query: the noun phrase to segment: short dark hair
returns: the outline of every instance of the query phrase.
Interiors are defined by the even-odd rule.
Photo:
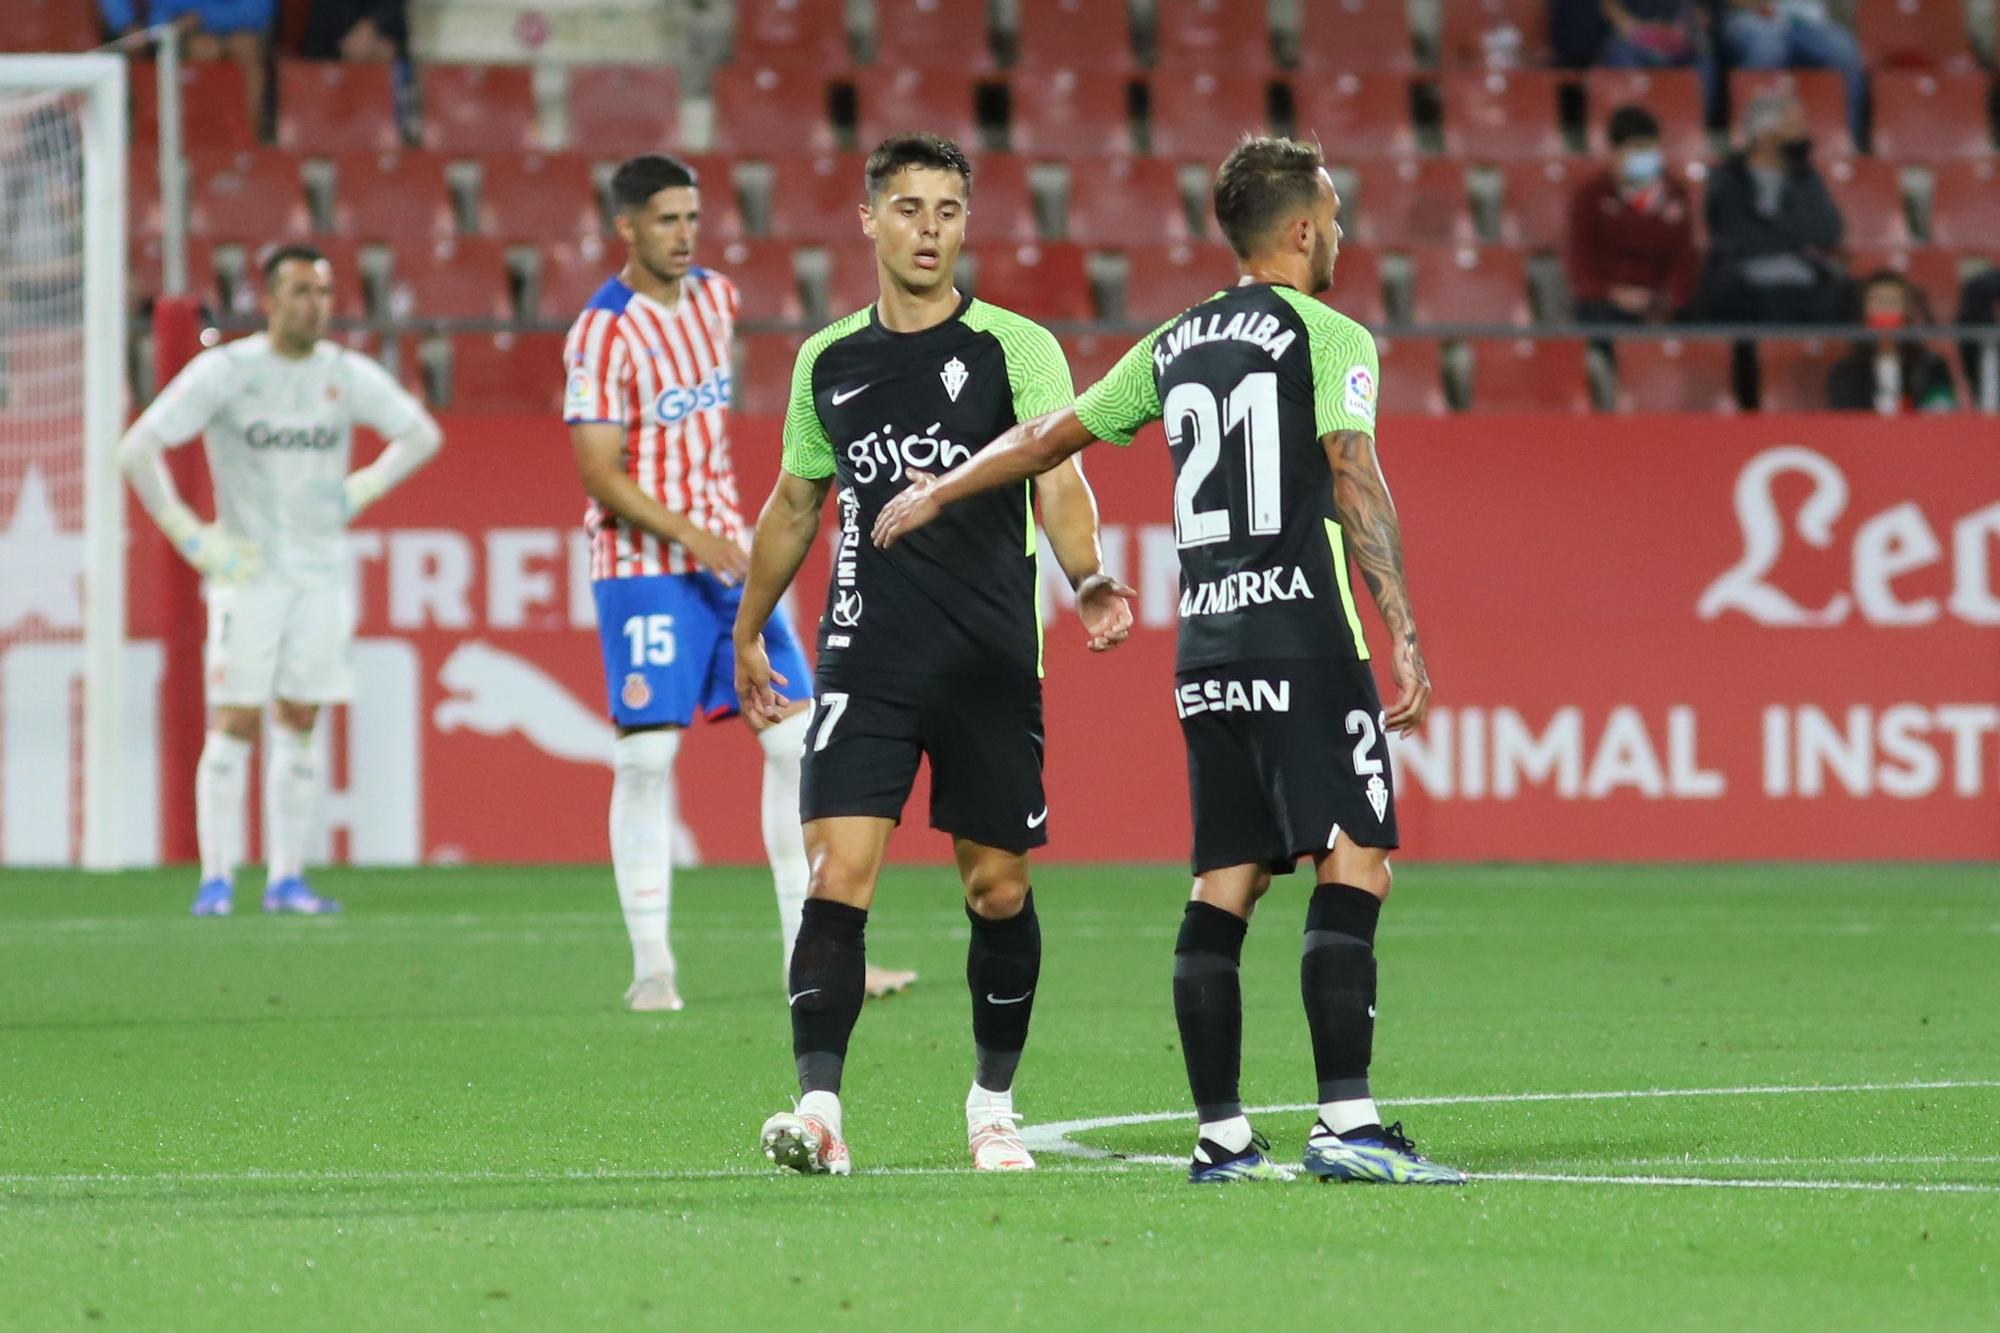
[[[263,259],[261,269],[265,287],[269,288],[274,281],[277,271],[287,261],[298,260],[314,264],[326,261],[326,256],[314,246],[301,243],[288,243],[273,248]]]
[[[910,167],[954,171],[962,177],[969,198],[973,172],[968,158],[955,142],[942,136],[920,131],[894,135],[882,141],[869,155],[864,170],[865,186],[871,200],[880,194],[887,181],[899,171]]]
[[[1316,199],[1325,156],[1319,144],[1271,136],[1247,136],[1223,162],[1213,185],[1213,207],[1217,222],[1238,257],[1247,259],[1252,249],[1277,223],[1293,212],[1311,207]]]
[[[611,179],[611,191],[614,203],[620,210],[643,208],[652,197],[662,190],[673,188],[698,188],[698,174],[689,165],[674,157],[662,154],[645,154],[628,159],[616,169]]]
[[[1615,109],[1607,122],[1607,138],[1613,149],[1637,139],[1659,139],[1660,126],[1653,114],[1642,106],[1626,105]]]

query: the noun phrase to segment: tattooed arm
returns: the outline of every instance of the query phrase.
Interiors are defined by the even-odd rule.
[[[1405,581],[1399,521],[1378,463],[1372,436],[1362,431],[1340,430],[1321,438],[1332,470],[1334,506],[1349,549],[1390,632],[1393,646],[1390,670],[1399,695],[1383,717],[1385,729],[1409,733],[1421,724],[1429,709],[1430,685]]]

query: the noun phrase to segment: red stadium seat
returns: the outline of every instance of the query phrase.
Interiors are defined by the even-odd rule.
[[[1552,57],[1547,0],[1443,0],[1439,20],[1440,62],[1448,68],[1480,68],[1504,71],[1550,64]]]
[[[538,318],[547,322],[568,324],[574,320],[606,281],[618,273],[621,263],[621,257],[609,249],[599,237],[580,241],[555,243],[542,247],[538,257],[535,307]]]
[[[1579,339],[1538,340],[1526,339],[1471,339],[1474,366],[1471,408],[1480,413],[1537,413],[1588,414],[1592,409],[1585,343]]]
[[[400,319],[511,319],[510,277],[503,244],[491,238],[465,237],[400,246],[396,251],[389,304],[392,315]]]
[[[1847,244],[1858,246],[1904,246],[1910,242],[1910,231],[1906,215],[1900,169],[1896,164],[1878,159],[1846,159],[1824,163],[1821,172],[1841,212]]]
[[[1219,161],[1235,147],[1246,132],[1268,132],[1267,83],[1262,77],[1238,77],[1228,71],[1178,70],[1156,73],[1151,80],[1151,145],[1154,155],[1181,160]]]
[[[1466,72],[1445,75],[1441,80],[1445,151],[1451,156],[1487,162],[1518,161],[1560,156],[1567,150],[1558,115],[1559,76],[1541,70],[1514,73]]]
[[[606,230],[603,212],[589,159],[580,154],[529,154],[493,154],[480,162],[478,225],[479,233],[515,241],[555,241],[601,235]],[[704,190],[703,211],[706,234],[708,201]]]
[[[740,240],[711,253],[709,263],[733,281],[739,290],[741,302],[737,318],[743,324],[799,323],[806,317],[790,245],[777,240]]]
[[[1062,336],[1059,340],[1076,389],[1080,393],[1103,378],[1138,340],[1135,335],[1115,333],[1088,333]]]
[[[422,144],[426,148],[460,154],[534,151],[546,143],[539,129],[531,69],[526,65],[428,64],[421,70]]]
[[[1739,117],[1750,101],[1767,93],[1786,92],[1796,97],[1803,108],[1816,155],[1823,160],[1851,157],[1858,151],[1850,133],[1843,79],[1837,72],[1822,70],[1768,71],[1737,70],[1728,76],[1731,103]]]
[[[856,77],[857,115],[856,143],[866,150],[890,135],[914,129],[925,129],[966,145],[976,145],[978,137],[972,78],[960,70],[931,67],[903,66],[865,70]]]
[[[857,207],[867,202],[864,175],[865,155],[860,153],[831,153],[808,157],[773,157],[773,176],[769,197],[769,234],[782,239],[836,245],[859,244],[861,237]]]
[[[1613,112],[1626,105],[1640,105],[1653,114],[1661,126],[1662,147],[1670,163],[1704,162],[1711,156],[1699,79],[1692,69],[1635,70],[1591,69],[1584,76],[1589,144],[1593,153],[1608,153],[1607,124]],[[1844,112],[1836,118],[1844,130]]]
[[[164,242],[158,235],[135,234],[128,236],[127,296],[134,304],[155,297],[164,290],[163,257]],[[227,309],[210,242],[191,236],[186,247],[187,292],[213,311],[222,312]]]
[[[1596,163],[1570,163],[1558,158],[1540,162],[1509,164],[1502,168],[1502,195],[1499,219],[1499,234],[1504,243],[1538,251],[1562,250],[1567,244],[1570,204],[1577,189],[1600,169]]]
[[[450,340],[450,408],[457,412],[515,413],[558,416],[566,382],[564,367],[564,334],[551,332],[501,332],[492,334],[454,334]]]
[[[1727,341],[1633,338],[1619,341],[1616,350],[1619,412],[1686,412],[1733,414],[1737,409],[1733,383],[1733,347]]]
[[[604,160],[620,159],[648,152],[673,151],[678,141],[679,77],[673,65],[577,65],[570,68],[567,81],[568,143],[573,150]]]
[[[1878,69],[1908,67],[1932,68],[1968,73],[1977,66],[1968,31],[1966,0],[1868,0],[1855,6],[1855,32],[1870,63]]]
[[[1989,249],[2000,253],[2000,173],[1996,173],[1993,160],[1940,164],[1933,172],[1934,188],[1930,208],[1930,238],[1939,245]]]
[[[1529,325],[1530,321],[1526,264],[1521,252],[1503,247],[1440,247],[1412,251],[1413,276],[1412,319],[1418,325],[1455,324]]]
[[[1026,158],[1008,153],[984,153],[975,158],[970,224],[972,237],[987,244],[998,242],[1030,243],[1038,239],[1040,234]]]
[[[1098,0],[1018,0],[1019,24],[1016,35],[1016,66],[1031,69],[1073,68],[1086,59],[1094,77],[1128,75],[1136,68],[1126,5]]]
[[[1372,329],[1384,327],[1389,322],[1378,253],[1368,249],[1342,249],[1337,256],[1333,287],[1320,298],[1341,313]]]
[[[788,410],[792,375],[798,352],[806,335],[798,332],[743,333],[738,339],[731,407],[734,412],[767,417],[782,417]]]
[[[1245,77],[1266,76],[1275,68],[1264,0],[1156,0],[1154,42],[1157,66],[1163,70],[1191,66],[1227,70]]]
[[[1923,297],[1933,320],[1948,320],[1956,309],[1961,281],[1959,252],[1935,246],[1884,249],[1853,248],[1849,254],[1849,272],[1859,282],[1878,270],[1888,269],[1902,274]]]
[[[1340,164],[1379,159],[1400,159],[1417,153],[1410,104],[1410,80],[1400,75],[1342,74],[1331,78],[1299,80],[1292,86],[1298,134],[1319,139],[1331,163]]]
[[[770,153],[829,152],[835,148],[834,134],[827,106],[827,77],[819,66],[778,64],[735,64],[717,69],[713,76],[714,123],[713,150],[738,156]]]
[[[1067,239],[1086,246],[1115,246],[1145,242],[1185,243],[1191,235],[1176,164],[1149,158],[1116,156],[1098,160],[1073,162],[1070,167],[1067,213]]]
[[[302,236],[313,229],[297,157],[279,150],[207,151],[197,149],[188,159],[189,231],[213,239],[243,240],[258,243]]]
[[[825,317],[837,319],[874,304],[880,295],[873,251],[863,241],[827,247],[825,252],[828,268]]]
[[[875,19],[873,63],[880,66],[945,66],[964,73],[987,73],[996,68],[984,5],[967,5],[946,0],[874,0]]]
[[[1821,411],[1827,408],[1827,379],[1832,366],[1847,353],[1848,345],[1842,341],[1817,339],[1801,340],[1768,338],[1757,341],[1757,354],[1760,410],[1764,412]]]
[[[258,147],[258,137],[247,112],[247,95],[242,68],[233,62],[183,63],[180,67],[180,98],[182,113],[182,141],[183,149],[238,150]],[[132,100],[133,146],[135,152],[153,152],[158,141],[157,67],[150,61],[133,61],[130,66],[129,90]]]
[[[0,51],[22,53],[63,52],[83,52],[98,46],[100,39],[100,22],[96,6],[84,0],[10,0],[7,21],[0,25]]]
[[[1299,40],[1299,62],[1301,71],[1320,76],[1351,72],[1409,73],[1416,68],[1413,37],[1406,0],[1321,0],[1301,6]]]
[[[337,233],[367,241],[394,243],[416,232],[442,238],[456,232],[452,198],[446,175],[448,160],[443,154],[414,150],[402,152],[349,152],[336,160],[337,183],[334,222]]]
[[[1449,409],[1443,383],[1441,344],[1432,338],[1377,338],[1380,375],[1378,398],[1381,412],[1387,416],[1417,415],[1438,416],[1447,414]]]
[[[1357,199],[1342,199],[1341,228],[1364,245],[1469,243],[1477,238],[1463,168],[1451,160],[1413,158],[1397,163],[1383,163],[1357,167]]]
[[[1128,269],[1124,289],[1124,320],[1129,323],[1158,324],[1235,281],[1237,274],[1233,253],[1220,244],[1141,244],[1127,248]]]
[[[1011,247],[1000,244],[979,247],[976,290],[979,299],[1040,321],[1086,322],[1094,318],[1091,288],[1081,248],[1064,243]]]
[[[821,0],[737,0],[733,7],[735,18],[732,63],[775,60],[804,64],[835,71],[847,68],[851,59],[842,5]]]
[[[1900,161],[1935,161],[1988,158],[1994,151],[1989,119],[1990,87],[1984,75],[1939,75],[1890,71],[1873,76],[1873,149],[1878,156]]]
[[[1009,84],[1011,145],[1016,152],[1044,157],[1055,156],[1090,157],[1134,152],[1126,78],[1064,66],[1031,71],[1014,71]]]
[[[385,64],[284,60],[279,62],[277,140],[279,146],[316,155],[358,151],[391,151],[403,145],[397,119],[392,67]]]

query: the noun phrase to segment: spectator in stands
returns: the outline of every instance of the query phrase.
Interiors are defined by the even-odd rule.
[[[1667,173],[1658,121],[1640,106],[1623,106],[1612,113],[1607,129],[1613,160],[1606,170],[1583,183],[1572,198],[1569,217],[1568,266],[1579,319],[1591,323],[1659,323],[1674,319],[1690,306],[1698,273],[1691,203],[1686,187]]]
[[[242,67],[251,125],[262,125],[264,118],[267,38],[272,30],[276,0],[99,0],[100,11],[108,28],[122,36],[153,25],[176,24],[183,28],[184,58],[208,63],[227,58]]]
[[[1723,30],[1725,48],[1734,67],[1752,70],[1776,70],[1802,68],[1837,70],[1844,80],[1851,134],[1857,144],[1865,141],[1867,83],[1864,58],[1855,35],[1831,16],[1824,0],[1728,0]]]
[[[1699,74],[1704,99],[1713,108],[1716,94],[1715,64],[1700,5],[1694,0],[1601,0],[1602,14],[1612,30],[1597,63],[1612,68],[1694,67]]]
[[[1601,0],[1552,0],[1550,8],[1551,44],[1556,62],[1564,67],[1581,68],[1596,64],[1612,34],[1611,26],[1605,16]]]
[[[2000,410],[2000,346],[1994,340],[1969,339],[1961,341],[1960,351],[1967,380],[1972,387],[1975,400],[1987,410]],[[1967,279],[1962,287],[1956,321],[1961,326],[2000,326],[2000,265],[1990,265]],[[1989,383],[1985,360],[1988,354],[1995,358],[1994,379]]]
[[[1711,175],[1706,199],[1710,252],[1701,304],[1709,317],[1726,322],[1819,323],[1837,321],[1848,313],[1850,284],[1834,258],[1844,235],[1842,218],[1827,185],[1810,160],[1811,143],[1800,103],[1788,94],[1770,94],[1751,101],[1743,120],[1744,147],[1724,160]]]
[[[311,0],[300,51],[305,58],[359,62],[400,62],[406,58],[408,45],[407,0]]]
[[[1919,342],[1886,336],[1933,322],[1924,299],[1900,273],[1885,269],[1872,274],[1862,286],[1859,322],[1885,336],[1860,342],[1828,372],[1828,402],[1835,411],[1875,411],[1883,416],[1906,411],[1943,412],[1957,408],[1956,393],[1946,358]]]

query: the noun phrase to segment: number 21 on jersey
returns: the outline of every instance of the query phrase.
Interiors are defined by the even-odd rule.
[[[1199,490],[1221,461],[1225,435],[1243,428],[1249,534],[1256,536],[1274,535],[1282,530],[1280,428],[1276,372],[1246,374],[1219,404],[1209,386],[1191,382],[1177,385],[1166,395],[1162,413],[1171,445],[1187,450],[1176,480],[1174,509],[1177,547],[1184,548],[1228,541],[1233,527],[1228,507],[1197,509]]]

